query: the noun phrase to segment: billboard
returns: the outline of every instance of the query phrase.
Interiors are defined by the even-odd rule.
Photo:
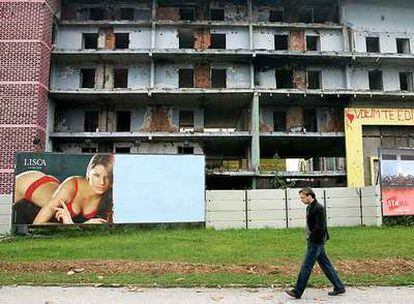
[[[383,210],[383,215],[389,216],[414,215],[414,149],[383,149],[381,152],[381,190]]]
[[[16,162],[13,213],[13,224],[71,224],[138,223],[202,222],[204,222],[205,160],[203,155],[145,155],[83,154],[75,155],[52,153],[18,153],[16,157]]]

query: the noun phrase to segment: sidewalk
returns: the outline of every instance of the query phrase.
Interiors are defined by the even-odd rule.
[[[127,288],[104,288],[82,287],[51,287],[8,286],[0,288],[0,304],[22,304],[26,303],[35,304],[92,304],[113,303],[128,304],[137,303],[160,304],[172,303],[183,304],[227,304],[231,303],[238,304],[251,304],[258,303],[262,304],[309,303],[328,303],[355,304],[378,303],[388,304],[392,303],[405,304],[413,303],[414,295],[414,287],[384,287],[362,288],[348,288],[346,294],[334,297],[327,295],[328,289],[306,289],[303,298],[299,300],[291,299],[279,289],[257,289],[237,288],[215,289],[193,288],[189,289],[177,288],[166,289],[133,287]]]

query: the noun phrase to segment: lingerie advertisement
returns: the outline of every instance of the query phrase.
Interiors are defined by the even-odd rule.
[[[16,158],[13,215],[13,225],[103,224],[152,223],[205,222],[205,160],[204,155],[96,154],[27,153],[17,153]]]

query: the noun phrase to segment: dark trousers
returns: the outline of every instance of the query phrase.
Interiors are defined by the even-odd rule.
[[[330,261],[325,252],[324,243],[319,244],[308,242],[307,250],[305,258],[300,270],[296,284],[295,290],[297,297],[301,297],[305,289],[314,265],[317,260],[320,267],[325,275],[333,285],[335,290],[343,290],[344,286]]]

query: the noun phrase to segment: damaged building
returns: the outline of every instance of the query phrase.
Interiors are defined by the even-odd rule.
[[[414,12],[414,4],[409,1],[396,0],[390,5],[387,1],[311,0],[235,0],[219,1],[197,0],[63,0],[45,2],[45,14],[54,16],[50,25],[50,54],[50,81],[47,94],[41,94],[43,122],[34,123],[45,127],[35,129],[42,144],[34,144],[29,140],[25,149],[72,153],[97,153],[204,154],[206,158],[206,188],[213,189],[269,188],[280,185],[346,186],[348,161],[345,129],[347,109],[373,107],[413,108],[413,71],[414,25],[411,17]],[[363,129],[364,147],[363,174],[367,185],[373,180],[369,161],[380,147],[412,147],[412,130],[405,126],[370,126]]]

